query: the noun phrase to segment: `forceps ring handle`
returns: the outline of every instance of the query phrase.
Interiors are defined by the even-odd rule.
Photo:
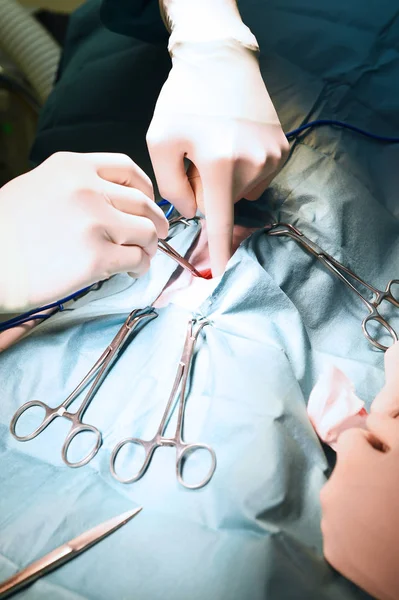
[[[97,453],[102,444],[102,436],[100,431],[94,426],[87,424],[80,423],[76,425],[73,425],[64,442],[62,449],[62,460],[68,467],[77,468],[85,465],[91,461]],[[73,462],[68,459],[68,451],[73,440],[82,433],[90,433],[95,435],[95,442],[93,447],[89,453],[84,457],[81,460]]]
[[[57,411],[58,411],[60,407],[55,408],[51,408],[40,400],[32,400],[19,407],[13,416],[10,425],[10,434],[18,441],[28,441],[33,439],[39,435],[58,415]],[[22,415],[29,410],[36,407],[42,408],[45,412],[42,423],[31,433],[23,436],[17,434],[16,429],[17,424]]]
[[[388,282],[385,292],[386,296],[385,295],[386,300],[387,300],[396,307],[399,308],[399,301],[396,296],[392,291],[393,286],[399,285],[399,279],[393,279]]]
[[[184,487],[188,489],[199,489],[207,485],[212,478],[216,469],[217,464],[215,451],[209,445],[197,443],[187,444],[181,443],[176,446],[177,453],[176,462],[176,474],[178,482]],[[211,465],[208,474],[199,482],[194,484],[190,484],[183,480],[183,474],[184,464],[188,457],[188,456],[199,450],[204,450],[211,456]]]
[[[370,334],[367,328],[367,323],[377,322],[382,326],[392,339],[395,344],[398,340],[398,335],[389,323],[380,315],[376,309],[372,314],[368,315],[363,319],[362,326],[363,331],[365,336],[370,343],[375,347],[383,351],[387,351],[389,347],[382,344],[374,337]]]
[[[110,459],[110,470],[113,477],[121,483],[129,484],[138,481],[144,474],[148,468],[152,457],[158,445],[155,440],[147,441],[138,438],[134,438],[125,438],[118,443],[113,450]],[[117,474],[116,463],[117,457],[122,448],[129,444],[139,446],[143,448],[145,453],[142,465],[141,467],[133,476],[125,478]]]

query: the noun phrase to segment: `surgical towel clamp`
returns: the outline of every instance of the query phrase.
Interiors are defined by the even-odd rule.
[[[20,441],[28,441],[34,439],[54,420],[59,417],[70,420],[72,424],[70,430],[65,439],[62,449],[62,459],[68,467],[80,467],[88,463],[97,453],[102,443],[102,437],[100,431],[94,426],[82,423],[83,416],[90,403],[116,359],[124,344],[140,322],[146,319],[152,319],[157,317],[157,313],[151,308],[137,309],[131,312],[111,342],[84,378],[64,401],[53,409],[39,399],[27,402],[16,411],[10,423],[10,431],[14,438]],[[72,462],[68,460],[67,453],[72,440],[80,434],[89,432],[95,435],[95,445],[88,454],[80,461]],[[16,427],[19,419],[26,411],[37,407],[43,409],[44,413],[43,421],[32,433],[23,436],[16,433]],[[69,412],[67,409],[89,382],[95,376],[94,380],[76,412]]]
[[[284,223],[275,223],[265,227],[266,234],[274,236],[286,236],[290,237],[300,244],[310,253],[314,256],[329,270],[336,276],[359,297],[370,313],[362,320],[362,327],[364,335],[372,345],[381,350],[385,351],[389,348],[383,345],[374,337],[369,332],[367,328],[368,324],[373,323],[379,323],[391,337],[394,343],[398,340],[398,334],[388,322],[380,313],[378,309],[381,304],[384,300],[391,303],[394,307],[399,308],[399,301],[392,292],[393,285],[399,285],[399,279],[391,279],[384,290],[380,290],[366,282],[358,276],[351,270],[343,265],[326,252],[319,246],[292,225]],[[370,300],[361,293],[346,276],[347,275],[373,294],[373,298]]]
[[[192,319],[189,322],[184,346],[173,387],[156,434],[150,441],[139,438],[127,438],[119,442],[113,450],[110,461],[110,469],[113,476],[121,483],[132,483],[140,479],[146,471],[157,448],[164,446],[174,446],[176,450],[176,475],[179,483],[184,487],[190,489],[198,489],[204,486],[211,480],[216,468],[216,456],[214,450],[208,445],[197,443],[186,444],[183,440],[183,424],[187,382],[194,351],[196,341],[203,327],[207,325],[209,321]],[[211,459],[210,469],[206,477],[196,484],[189,484],[184,481],[182,473],[186,457],[197,450],[203,450],[207,451]],[[128,478],[121,477],[116,471],[116,463],[117,457],[122,448],[129,444],[140,446],[144,449],[144,459],[141,467],[136,474]],[[163,437],[168,422],[168,418],[173,410],[173,405],[181,383],[176,430],[173,437]]]

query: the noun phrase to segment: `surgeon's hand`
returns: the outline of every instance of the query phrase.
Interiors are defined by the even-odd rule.
[[[231,255],[234,203],[243,198],[257,200],[286,161],[289,147],[273,105],[262,79],[256,54],[236,41],[220,41],[176,43],[172,53],[173,66],[159,97],[147,137],[148,146],[161,196],[175,205],[181,214],[187,217],[193,217],[198,207],[206,215],[211,265],[214,275],[219,275],[224,269]],[[199,170],[193,175],[201,179],[196,184],[194,193],[186,174],[183,161],[185,157],[189,158]],[[207,24],[208,30],[215,17],[210,15]]]
[[[399,571],[398,567],[399,545],[399,421],[388,416],[372,414],[367,423],[369,431],[352,429],[342,433],[338,441],[337,454],[337,464],[330,479],[321,492],[322,514],[322,528],[325,557],[336,570],[357,584],[378,600],[397,600],[399,596]]]
[[[62,152],[55,154],[34,170],[13,180],[0,190],[0,307],[2,311],[15,312],[42,305],[63,297],[88,285],[107,278],[116,273],[129,272],[136,277],[146,272],[157,249],[157,240],[167,235],[168,223],[159,207],[154,203],[152,184],[143,171],[128,156],[116,154],[79,154]]]
[[[371,412],[383,414],[395,417],[399,416],[399,342],[397,342],[387,350],[385,354],[385,384],[381,391],[376,397],[371,406]]]

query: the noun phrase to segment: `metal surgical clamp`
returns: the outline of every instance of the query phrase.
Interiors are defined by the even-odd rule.
[[[326,252],[319,246],[292,225],[284,223],[274,223],[265,228],[266,234],[273,236],[289,236],[304,247],[307,251],[317,258],[322,264],[336,276],[359,297],[370,313],[362,320],[362,327],[364,335],[372,345],[381,350],[385,351],[389,348],[383,345],[374,337],[368,331],[367,326],[371,323],[377,323],[381,325],[391,337],[394,343],[398,340],[398,334],[381,314],[378,309],[383,301],[387,301],[397,308],[399,308],[399,300],[395,298],[392,292],[392,286],[399,284],[399,279],[393,279],[388,282],[385,290],[380,290],[366,282],[358,276],[351,270],[343,265]],[[370,291],[374,297],[370,300],[363,295],[346,276],[347,275]]]
[[[197,489],[203,487],[211,480],[216,468],[216,456],[214,450],[208,445],[197,443],[188,444],[183,441],[183,429],[184,411],[186,396],[186,387],[196,341],[203,327],[207,325],[209,321],[192,319],[189,322],[183,351],[172,390],[156,434],[151,440],[144,440],[140,438],[127,438],[118,443],[113,450],[110,461],[111,474],[121,483],[131,483],[140,479],[146,471],[157,448],[164,446],[174,446],[176,450],[176,476],[181,485],[189,489]],[[184,481],[182,473],[185,459],[192,453],[198,450],[204,450],[208,452],[211,458],[211,464],[210,469],[206,477],[196,484],[189,484]],[[129,444],[140,446],[144,449],[144,458],[142,466],[137,473],[128,478],[124,478],[116,473],[116,463],[117,457],[122,448]],[[163,437],[168,422],[168,418],[173,411],[173,405],[181,383],[176,430],[173,437]]]
[[[158,240],[158,249],[176,262],[183,268],[187,270],[195,277],[202,277],[200,273],[196,270],[194,266],[169,245],[166,241],[162,240]]]
[[[52,551],[46,555],[32,563],[22,570],[13,575],[5,581],[0,583],[0,599],[2,600],[11,596],[43,576],[66,563],[106,537],[121,527],[128,522],[143,509],[140,507],[122,514],[94,527]]]
[[[15,412],[10,424],[10,431],[14,438],[20,441],[28,441],[33,439],[49,426],[52,421],[59,417],[70,420],[72,424],[69,432],[65,439],[62,449],[62,459],[68,467],[80,467],[86,464],[97,454],[102,442],[101,432],[95,427],[82,422],[83,416],[90,403],[116,359],[124,344],[142,320],[157,318],[157,314],[151,306],[150,308],[135,310],[131,312],[114,338],[84,378],[65,400],[59,405],[53,408],[39,400],[28,401]],[[68,450],[73,439],[80,434],[86,432],[93,433],[95,437],[95,444],[89,453],[82,459],[76,462],[69,461],[67,457]],[[42,423],[30,434],[24,436],[16,434],[16,427],[19,419],[26,411],[37,407],[44,409],[45,413]],[[86,386],[94,375],[94,380],[76,412],[68,412],[68,408]]]

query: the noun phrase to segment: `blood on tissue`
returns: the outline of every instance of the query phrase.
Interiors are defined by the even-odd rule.
[[[205,269],[198,272],[200,273],[201,278],[209,280],[212,279],[212,274],[211,269]]]

